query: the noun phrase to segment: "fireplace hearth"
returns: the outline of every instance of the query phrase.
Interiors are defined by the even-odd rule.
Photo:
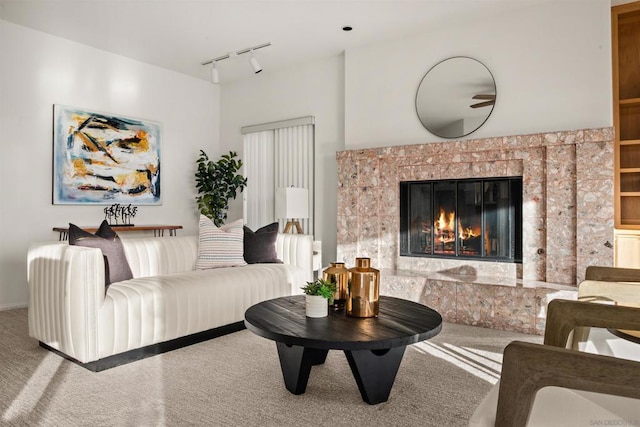
[[[430,257],[512,262],[518,263],[522,261],[522,177],[501,178],[418,181],[400,182],[400,255],[414,257]]]

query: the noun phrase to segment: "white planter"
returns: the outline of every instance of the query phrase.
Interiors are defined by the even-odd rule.
[[[305,295],[306,301],[306,316],[311,318],[315,318],[326,317],[328,314],[328,300],[322,296],[310,295]]]

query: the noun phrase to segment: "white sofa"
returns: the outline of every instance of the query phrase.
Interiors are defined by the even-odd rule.
[[[228,332],[242,329],[245,310],[254,304],[272,298],[301,293],[300,287],[312,279],[312,237],[307,235],[278,234],[276,245],[278,257],[285,264],[252,264],[241,267],[195,270],[198,240],[197,236],[157,238],[133,238],[121,239],[134,279],[111,284],[105,290],[105,270],[101,250],[56,242],[33,244],[28,251],[29,315],[29,334],[43,345],[95,371],[186,345]]]

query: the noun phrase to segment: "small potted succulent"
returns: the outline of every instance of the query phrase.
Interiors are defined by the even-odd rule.
[[[306,296],[306,316],[311,318],[326,317],[328,314],[328,306],[333,303],[333,298],[336,291],[336,284],[330,281],[322,279],[318,279],[312,282],[307,282],[307,285],[301,288],[304,292]]]

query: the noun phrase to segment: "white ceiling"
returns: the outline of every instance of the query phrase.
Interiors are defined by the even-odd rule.
[[[551,0],[291,0],[227,0],[0,0],[0,18],[8,21],[114,53],[202,79],[209,80],[209,67],[199,65],[205,61],[238,50],[269,42],[271,46],[256,51],[256,56],[266,73],[270,70],[339,54],[349,49],[426,31],[448,23],[481,18],[486,15]],[[247,54],[218,63],[221,83],[252,76]],[[354,31],[344,32],[341,28],[346,25],[352,26]],[[612,0],[619,3],[628,0]]]

